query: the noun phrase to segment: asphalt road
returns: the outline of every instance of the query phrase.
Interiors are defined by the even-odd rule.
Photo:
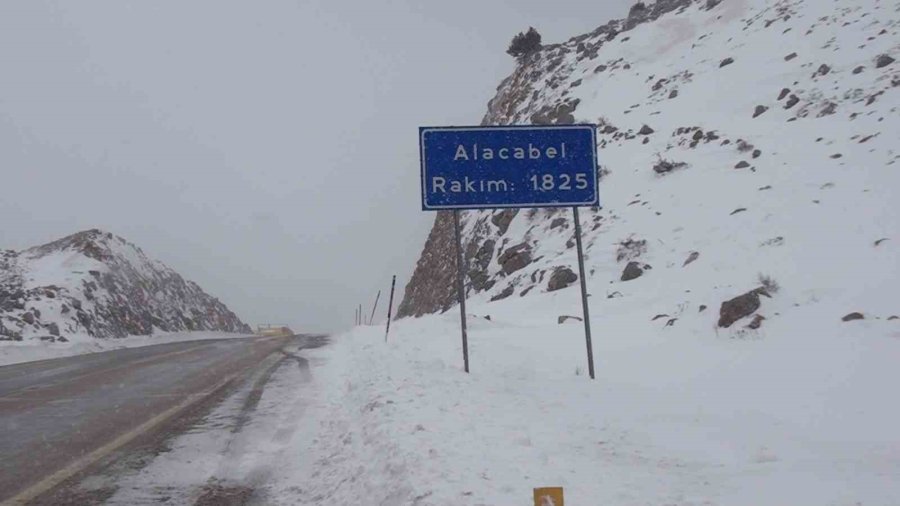
[[[42,493],[75,472],[142,433],[152,430],[191,405],[228,386],[229,382],[247,373],[289,342],[290,338],[248,338],[183,342],[127,349],[0,367],[0,502],[14,504],[32,492]]]

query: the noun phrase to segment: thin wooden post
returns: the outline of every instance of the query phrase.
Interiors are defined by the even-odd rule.
[[[375,312],[380,296],[381,291],[380,288],[376,296],[376,297],[371,313],[368,323],[370,325],[372,324]]]

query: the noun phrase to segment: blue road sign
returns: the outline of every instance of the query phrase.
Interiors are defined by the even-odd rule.
[[[555,125],[550,126],[442,127],[423,127],[419,128],[422,195],[422,210],[537,207],[599,206],[595,125]]]

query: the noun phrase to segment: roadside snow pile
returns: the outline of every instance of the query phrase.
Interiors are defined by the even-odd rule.
[[[131,336],[115,339],[95,339],[88,336],[84,336],[64,342],[49,342],[34,340],[24,342],[6,341],[0,341],[0,366],[32,361],[50,359],[106,351],[123,348],[130,348],[177,342],[216,339],[226,339],[256,337],[252,335],[227,332],[204,331],[171,333],[159,332],[149,336]]]
[[[564,486],[567,504],[873,504],[900,504],[900,404],[891,401],[890,386],[900,381],[900,333],[879,322],[865,320],[835,326],[806,307],[774,322],[766,338],[738,340],[676,326],[652,331],[635,325],[626,305],[593,317],[597,379],[587,379],[583,327],[577,321],[556,325],[556,314],[580,314],[577,291],[564,291],[490,304],[473,301],[470,322],[471,375],[463,374],[457,312],[397,322],[386,345],[381,327],[363,327],[333,339],[325,364],[312,370],[316,392],[298,391],[296,395],[311,400],[302,422],[308,427],[292,437],[293,457],[281,465],[265,496],[273,504],[472,505],[530,504],[532,487]]]

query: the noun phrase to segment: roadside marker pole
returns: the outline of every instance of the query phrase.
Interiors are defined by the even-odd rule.
[[[363,315],[362,304],[359,304],[358,309],[359,313],[359,325],[364,325],[364,319]]]
[[[465,301],[463,252],[462,254],[460,223],[458,210],[453,210],[454,223],[456,243],[457,269],[457,285],[458,297],[460,308],[462,342],[464,362],[464,371],[469,374],[469,362],[467,336]]]
[[[375,302],[369,319],[368,324],[371,325],[373,321],[374,316],[380,296],[381,290],[379,290],[376,296]]]
[[[582,240],[582,232],[580,222],[578,207],[574,205],[573,210],[573,215],[575,227],[575,234],[577,249],[580,282],[583,311],[583,317],[585,332],[589,373],[591,379],[595,379],[591,332],[586,284],[586,278],[583,253]]]
[[[396,279],[396,275],[394,275],[392,281],[387,317],[387,321],[385,337],[385,342],[387,342],[390,327],[392,307],[392,303],[394,294],[394,290]]]

